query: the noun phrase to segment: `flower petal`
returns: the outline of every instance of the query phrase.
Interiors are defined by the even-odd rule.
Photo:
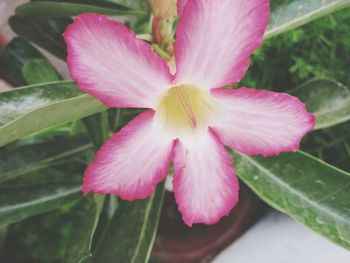
[[[297,98],[287,94],[247,88],[231,89],[222,88],[212,90],[213,96],[217,99],[218,107],[217,117],[212,125],[213,129],[223,143],[233,149],[246,154],[260,154],[264,156],[271,156],[276,155],[282,152],[294,152],[299,148],[300,142],[304,135],[313,129],[314,125],[314,116],[307,112],[304,104]]]
[[[68,50],[68,55],[67,62],[72,78],[77,82],[79,87],[84,91],[98,98],[109,107],[139,107],[152,108],[157,98],[167,90],[171,84],[172,78],[166,63],[159,57],[153,53],[149,45],[142,41],[137,39],[135,35],[124,25],[116,21],[109,20],[106,16],[94,14],[84,14],[75,18],[74,23],[69,26],[64,35]]]
[[[175,53],[177,69],[177,73],[175,79],[177,83],[197,84],[199,86],[207,89],[223,87],[223,86],[239,82],[244,75],[249,65],[249,58],[253,51],[260,46],[266,26],[267,26],[269,14],[269,0],[222,0],[218,1],[208,0],[192,0],[187,2],[182,14],[177,30],[175,48]]]
[[[193,223],[215,224],[223,216],[228,215],[230,211],[236,204],[238,200],[238,181],[235,175],[231,159],[224,147],[211,132],[205,132],[205,134],[196,136],[186,142],[182,141],[178,141],[174,149],[174,178],[173,182],[175,197],[184,220],[187,225],[192,226]]]
[[[84,174],[83,193],[93,192],[103,194],[114,194],[126,200],[143,199],[149,196],[155,190],[155,186],[167,176],[171,158],[174,141],[162,135],[154,121],[154,111],[148,110],[138,116],[127,125],[107,142],[102,147],[98,152],[95,159],[89,166]]]
[[[179,16],[181,17],[186,4],[188,0],[178,0],[177,3],[177,11]]]

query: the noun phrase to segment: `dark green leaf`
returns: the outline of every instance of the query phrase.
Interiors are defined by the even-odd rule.
[[[72,138],[59,138],[33,144],[13,146],[13,145],[6,147],[0,149],[0,182],[12,179],[18,176],[36,171],[53,165],[61,162],[66,158],[73,158],[73,157],[85,154],[90,149],[92,149],[92,145],[80,135]]]
[[[101,145],[108,139],[109,135],[109,124],[108,115],[107,111],[103,111],[103,112],[92,115],[83,119],[86,129],[96,149],[100,148]]]
[[[340,170],[314,157],[302,152],[288,154],[281,154],[280,156],[271,158],[255,157],[237,154],[234,155],[238,176],[265,201],[277,209],[288,214],[300,222],[322,235],[345,248],[350,249],[350,200],[349,196],[350,186],[350,174]]]
[[[130,202],[122,201],[117,209],[105,234],[98,244],[94,255],[91,262],[93,263],[108,262],[123,262],[134,263],[138,262],[143,263],[148,261],[155,237],[162,205],[164,190],[164,182],[158,186],[156,193],[146,200]]]
[[[88,116],[106,109],[106,107],[96,99],[89,95],[81,93],[72,81],[61,81],[44,84],[29,86],[12,90],[6,92],[0,93],[0,146],[46,128],[78,119]]]
[[[37,49],[32,46],[26,41],[23,39],[16,37],[10,42],[0,56],[0,76],[15,85],[20,86],[26,85],[27,83],[23,75],[23,67],[25,63],[34,59],[45,59],[41,53]]]
[[[108,15],[147,15],[144,12],[132,9],[122,5],[106,1],[87,1],[83,2],[81,1],[34,1],[22,5],[16,9],[16,15],[23,17],[65,17],[76,16],[83,13],[98,13]]]
[[[0,226],[8,224],[25,219],[33,215],[59,208],[63,205],[70,203],[78,199],[81,195],[81,182],[58,182],[56,183],[51,183],[35,185],[17,186],[0,186]]]
[[[350,120],[350,88],[347,87],[338,82],[327,79],[314,79],[297,88],[293,93],[306,103],[308,110],[314,114],[316,118],[316,129],[327,128],[346,121]]]
[[[77,221],[66,247],[65,254],[63,262],[68,263],[79,263],[83,262],[92,256],[92,243],[97,225],[98,224],[105,197],[103,196],[94,196],[94,198],[85,198],[78,203],[73,209],[73,213],[80,213],[82,214],[81,218],[78,222]]]
[[[45,59],[33,59],[25,62],[23,68],[23,75],[28,85],[32,85],[37,84],[48,82],[57,81],[61,80],[61,78],[58,73],[52,65]]]
[[[92,254],[92,245],[95,234],[100,218],[101,211],[103,206],[105,197],[96,195],[94,203],[89,199],[82,200],[80,204],[76,205],[80,208],[88,206],[90,207],[84,215],[78,226],[74,228],[71,234],[71,237],[67,246],[64,263],[82,263],[91,258]],[[107,111],[105,111],[93,115],[83,119],[85,125],[96,150],[100,147],[109,136],[109,128],[108,115]]]
[[[303,25],[316,19],[330,14],[336,11],[350,6],[350,0],[274,0],[270,2],[272,7],[270,18],[270,22],[266,33],[264,38],[269,38],[282,33],[293,29]]]
[[[0,226],[0,252],[3,248],[3,245],[8,231],[8,227],[7,225],[4,225]]]
[[[303,148],[309,153],[345,171],[350,172],[350,164],[349,160],[350,152],[350,122],[346,122],[330,128],[326,129],[321,129],[313,132],[311,136],[307,136],[303,141]]]
[[[67,59],[66,58],[66,54],[65,43],[63,38],[63,34],[67,26],[72,23],[72,19],[66,17],[62,18],[50,18],[24,17],[14,16],[10,18],[9,23],[12,29],[19,35],[45,49],[63,60]]]

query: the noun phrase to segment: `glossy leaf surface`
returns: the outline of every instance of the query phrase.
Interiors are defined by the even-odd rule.
[[[52,126],[82,118],[107,109],[104,105],[90,95],[81,93],[72,81],[62,81],[44,84],[29,86],[12,90],[6,92],[0,93],[0,146],[30,134]]]
[[[345,86],[338,82],[327,79],[316,79],[308,82],[296,89],[293,93],[306,103],[308,110],[314,114],[316,118],[316,129],[327,128],[346,121],[350,120],[350,88]]]
[[[340,10],[344,8],[350,7],[350,0],[274,0],[270,2],[272,7],[270,21],[267,31],[264,38],[269,38],[282,33],[293,29],[319,18],[330,14],[336,11]]]
[[[350,249],[350,200],[349,196],[350,188],[350,174],[340,170],[312,156],[302,152],[288,154],[281,154],[280,156],[271,158],[255,157],[237,154],[234,155],[235,162],[238,175],[258,196],[275,208],[283,212],[288,214],[298,221],[341,246]]]

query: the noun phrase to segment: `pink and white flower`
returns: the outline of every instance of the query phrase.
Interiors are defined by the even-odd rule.
[[[85,172],[83,187],[84,194],[90,192],[116,195],[126,200],[144,199],[153,193],[156,185],[168,175],[170,162],[174,162],[174,177],[173,182],[175,197],[184,220],[190,226],[194,223],[214,224],[237,204],[239,187],[231,159],[223,145],[245,154],[259,154],[265,156],[273,156],[283,152],[292,152],[297,150],[303,136],[314,128],[314,117],[306,111],[305,105],[296,98],[286,94],[248,88],[229,89],[224,86],[239,82],[246,73],[251,53],[260,46],[269,19],[269,0],[180,0],[178,4],[180,19],[177,29],[175,47],[176,73],[172,75],[165,61],[155,54],[147,43],[137,39],[134,33],[121,23],[96,14],[79,15],[64,34],[68,49],[68,64],[71,75],[81,90],[94,96],[110,107],[134,107],[147,109],[128,124],[103,145]]]

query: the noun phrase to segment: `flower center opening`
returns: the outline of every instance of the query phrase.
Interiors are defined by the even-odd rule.
[[[179,85],[171,88],[163,97],[159,105],[158,111],[166,121],[166,128],[178,131],[179,129],[184,130],[194,130],[208,125],[211,116],[213,111],[214,101],[209,93],[192,85]]]

